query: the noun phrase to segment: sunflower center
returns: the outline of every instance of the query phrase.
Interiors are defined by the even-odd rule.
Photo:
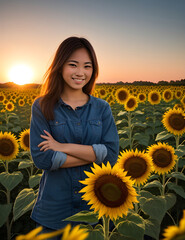
[[[10,156],[14,151],[15,147],[13,143],[10,139],[1,139],[0,144],[0,154],[3,156]]]
[[[109,175],[103,175],[96,180],[95,185],[95,194],[100,202],[104,204],[105,206],[115,208],[113,207],[118,207],[122,205],[125,201],[127,198],[128,194],[128,190],[125,183],[119,178],[117,176]]]
[[[142,93],[141,95],[140,93],[139,98],[141,101],[145,99],[145,97]]]
[[[119,92],[118,95],[119,100],[125,100],[127,97],[127,93],[126,92],[122,90],[122,91]]]
[[[29,148],[29,134],[26,134],[24,137],[23,141],[25,145],[25,146]]]
[[[154,152],[152,157],[154,162],[158,167],[162,167],[163,168],[168,166],[172,161],[172,156],[170,152],[165,149],[159,149]]]
[[[135,106],[135,102],[134,99],[129,99],[127,103],[127,107],[130,108],[134,107]]]
[[[151,96],[152,101],[158,101],[159,98],[157,93],[153,93]]]
[[[164,96],[168,101],[171,97],[171,92],[167,91],[166,91],[164,95]]]
[[[177,130],[181,130],[185,128],[185,120],[183,116],[183,115],[175,113],[173,114],[169,117],[169,124],[173,129]]]
[[[125,163],[124,164],[124,169],[128,172],[127,175],[130,176],[135,179],[140,177],[145,174],[146,170],[147,170],[147,166],[146,162],[143,158],[137,157],[132,157],[128,159],[127,159]]]
[[[106,93],[104,89],[101,89],[100,92],[101,95],[105,95],[105,93]]]

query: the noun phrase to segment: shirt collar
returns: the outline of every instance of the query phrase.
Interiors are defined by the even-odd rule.
[[[88,102],[82,106],[81,107],[91,104],[92,104],[93,98],[90,94],[88,94],[89,98]],[[69,105],[65,103],[62,99],[61,97],[58,102],[59,106],[60,105],[68,106]]]

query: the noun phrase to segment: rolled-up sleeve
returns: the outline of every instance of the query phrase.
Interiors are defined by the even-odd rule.
[[[101,164],[107,155],[107,149],[104,144],[93,144],[92,146],[96,156],[96,160],[95,163],[97,164]]]
[[[65,162],[66,158],[66,154],[65,154],[61,152],[56,152],[52,150],[42,151],[41,152],[38,146],[38,144],[45,140],[39,135],[44,134],[43,130],[44,131],[45,130],[49,132],[51,134],[50,126],[45,118],[42,113],[39,104],[39,99],[38,99],[33,103],[32,108],[31,120],[30,131],[30,149],[32,158],[37,168],[45,170],[54,170],[58,168]]]

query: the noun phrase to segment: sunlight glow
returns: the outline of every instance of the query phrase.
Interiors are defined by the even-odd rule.
[[[10,80],[15,83],[21,85],[29,83],[31,83],[33,78],[33,70],[28,65],[24,64],[19,64],[14,66],[10,69],[10,70],[8,74]]]

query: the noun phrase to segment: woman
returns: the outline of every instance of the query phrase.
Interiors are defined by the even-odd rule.
[[[99,164],[109,161],[113,166],[117,159],[119,148],[119,141],[117,131],[109,104],[103,100],[90,95],[93,89],[98,73],[98,65],[95,53],[91,44],[85,38],[71,37],[63,41],[56,52],[54,59],[45,76],[46,81],[43,85],[40,97],[35,100],[32,107],[32,112],[30,132],[30,138],[31,154],[34,162],[37,167],[44,170],[41,180],[37,199],[31,215],[32,219],[41,225],[52,230],[63,228],[68,222],[62,220],[80,211],[89,209],[85,201],[81,201],[81,195],[79,191],[84,186],[78,181],[86,178],[84,171],[89,171],[93,162]]]

